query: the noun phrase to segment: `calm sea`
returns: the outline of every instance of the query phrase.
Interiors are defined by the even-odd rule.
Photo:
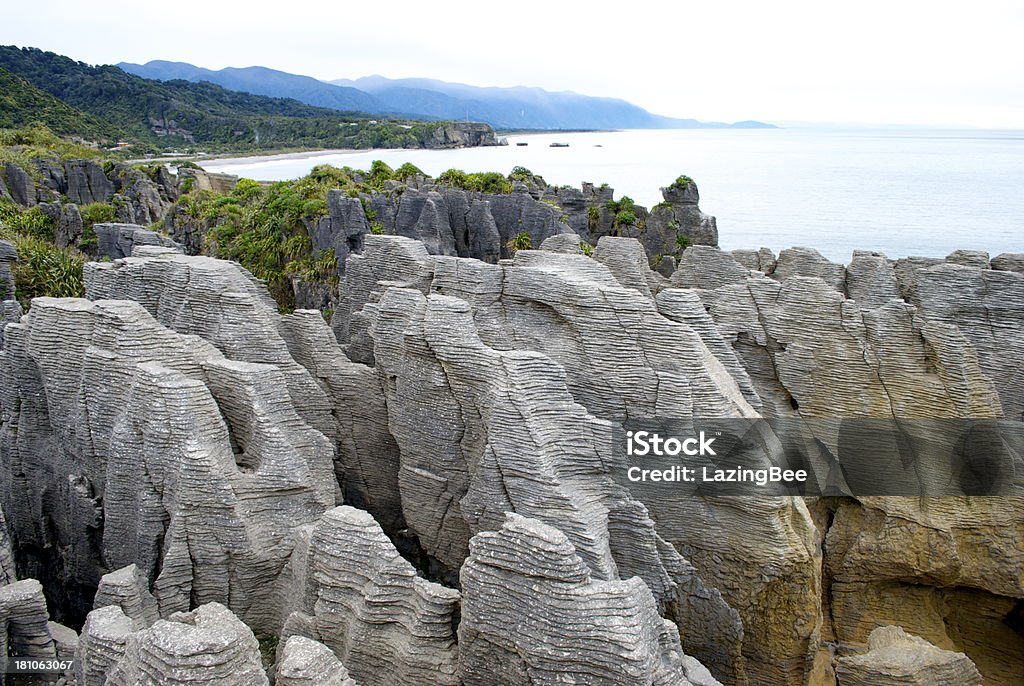
[[[408,160],[433,176],[453,167],[468,171],[510,171],[515,166],[525,166],[554,184],[606,183],[648,208],[661,200],[659,189],[683,173],[698,181],[702,210],[717,217],[722,248],[813,246],[832,260],[847,262],[853,249],[874,249],[893,257],[912,255],[943,256],[960,247],[992,252],[1024,252],[1024,131],[776,130],[633,130],[616,132],[510,135],[508,147],[449,150],[381,150],[206,161],[205,168],[261,180],[282,180],[302,176],[318,163],[367,169],[375,158],[395,167]],[[568,143],[569,147],[548,147],[551,142]]]

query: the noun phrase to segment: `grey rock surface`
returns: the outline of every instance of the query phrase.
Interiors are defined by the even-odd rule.
[[[163,617],[196,601],[227,601],[256,629],[277,630],[277,601],[271,584],[290,552],[290,526],[314,520],[335,501],[332,442],[301,419],[287,394],[283,372],[272,366],[230,361],[198,337],[180,335],[161,326],[137,302],[37,299],[27,321],[9,326],[0,360],[5,421],[0,439],[3,458],[2,499],[6,511],[19,513],[9,522],[18,544],[35,546],[45,563],[37,572],[63,579],[53,587],[67,613],[85,612],[105,570],[99,559],[116,568],[135,564],[150,583]],[[48,535],[41,528],[43,505],[58,513]],[[57,547],[47,542],[51,534],[68,543]]]
[[[390,427],[402,454],[399,481],[405,518],[428,553],[449,569],[458,568],[468,552],[468,539],[474,532],[500,528],[506,511],[514,511],[561,528],[599,579],[640,576],[648,583],[661,607],[678,607],[680,625],[693,624],[692,637],[716,636],[717,654],[692,648],[701,660],[711,660],[727,671],[742,670],[737,653],[742,634],[737,617],[715,593],[702,592],[703,584],[693,568],[659,538],[644,508],[611,480],[604,454],[610,425],[590,415],[568,393],[566,372],[541,354],[489,347],[483,339],[485,325],[492,328],[486,335],[502,338],[486,307],[495,275],[510,315],[519,306],[526,315],[530,299],[569,302],[574,288],[591,308],[568,320],[589,323],[608,317],[608,327],[615,318],[601,312],[611,302],[631,303],[630,321],[678,333],[671,336],[673,355],[679,354],[680,336],[697,351],[705,375],[694,397],[664,380],[665,404],[691,402],[731,412],[752,412],[733,380],[693,333],[659,316],[650,299],[618,285],[604,267],[587,258],[537,251],[519,252],[513,265],[488,266],[452,258],[436,258],[434,286],[438,292],[461,294],[479,304],[475,309],[462,299],[390,287],[376,305],[372,331],[377,368],[384,377]],[[589,389],[595,405],[608,398],[603,408],[612,414],[621,411],[622,395],[603,395],[604,384],[615,381],[591,370],[589,377],[603,385]],[[550,345],[571,351],[561,333],[541,326]],[[608,351],[609,374],[642,372],[611,371],[611,362],[630,357]],[[595,335],[584,338],[596,344],[621,340]],[[533,479],[508,478],[512,474],[537,474]],[[706,368],[719,369],[721,377],[707,376]],[[585,278],[587,271],[600,276],[600,282]],[[652,399],[636,397],[638,407]],[[502,289],[500,278],[504,268],[507,281]],[[360,259],[373,259],[369,250]],[[525,325],[512,330],[529,332]]]
[[[136,629],[131,619],[125,615],[118,606],[112,605],[92,610],[85,620],[75,656],[75,666],[76,686],[106,686],[107,676],[115,665],[124,657],[129,638]]]
[[[745,282],[750,270],[738,262],[733,255],[713,246],[702,246],[698,245],[686,249],[681,256],[677,268],[668,282],[672,288],[692,288],[713,289],[726,285]]]
[[[811,277],[819,278],[839,292],[844,292],[845,272],[843,265],[830,262],[815,249],[803,247],[793,247],[781,251],[777,259],[775,267],[772,273],[772,278],[782,282],[794,276]]]
[[[126,639],[124,654],[110,670],[104,686],[139,686],[143,684],[159,684],[169,686],[184,686],[197,683],[212,683],[225,686],[267,686],[269,682],[262,666],[258,643],[251,630],[226,608],[218,603],[208,603],[191,612],[172,614],[167,620],[160,620],[150,628],[131,633]]]
[[[945,261],[950,264],[956,264],[961,266],[972,267],[980,269],[990,269],[989,254],[985,251],[960,249],[953,252],[946,257]]]
[[[35,206],[36,202],[36,185],[29,173],[9,161],[4,168],[7,189],[14,202],[23,207]]]
[[[114,194],[114,186],[104,173],[103,168],[96,162],[92,160],[70,160],[65,163],[65,177],[67,185],[66,190],[61,189],[73,203],[83,205],[98,202],[108,202]]]
[[[303,635],[324,644],[340,659],[356,681],[364,686],[457,686],[458,651],[453,622],[460,598],[459,592],[420,578],[410,563],[401,557],[375,520],[367,513],[344,505],[329,511],[313,526],[304,567],[296,572],[299,582],[289,588],[296,609],[285,624],[284,639],[293,640],[289,635]]]
[[[72,203],[69,203],[61,206],[60,215],[55,232],[55,243],[60,247],[66,247],[70,245],[77,245],[83,234],[84,226],[81,214],[78,206]]]
[[[0,587],[17,581],[14,556],[6,519],[0,507]]]
[[[919,686],[944,686],[948,684],[956,684],[964,686],[980,686],[983,682],[982,676],[968,657],[962,653],[939,649],[922,638],[908,634],[900,627],[889,625],[873,630],[869,640],[869,650],[866,654],[840,658],[838,662],[837,676],[842,686],[873,686],[877,684]]]
[[[14,298],[15,294],[15,288],[14,277],[12,273],[13,264],[18,258],[17,251],[12,243],[5,241],[0,241],[0,300],[10,300]]]
[[[171,239],[137,224],[109,223],[97,223],[93,227],[98,240],[98,252],[100,256],[114,260],[132,256],[134,248],[138,246],[155,246],[169,248],[181,253],[181,247]]]
[[[136,565],[132,564],[119,570],[104,575],[100,580],[93,604],[94,610],[109,606],[117,606],[131,621],[135,630],[150,627],[160,618],[158,603],[148,589],[148,580],[140,571]]]
[[[945,321],[905,301],[884,297],[892,294],[893,279],[881,258],[861,253],[853,261],[868,268],[848,271],[847,287],[862,293],[861,302],[850,300],[820,278],[793,275],[781,282],[754,274],[746,282],[698,292],[724,339],[730,342],[758,392],[765,416],[836,417],[1003,417],[999,393],[968,333],[954,322],[982,299],[965,284],[999,272],[922,260],[908,260],[894,267],[899,288],[926,298],[942,283],[954,283],[932,306],[953,313]],[[1020,499],[941,498],[922,503],[910,498],[865,498],[838,506],[812,502],[815,522],[825,536],[821,554],[831,582],[821,612],[842,645],[864,644],[877,621],[897,622],[915,616],[915,629],[932,640],[968,653],[991,683],[1013,683],[1008,675],[1022,665],[1013,655],[1020,641],[1004,631],[1004,620],[1023,592],[1011,578],[1023,559]],[[790,629],[761,624],[743,609],[748,606],[734,590],[723,595],[743,615],[746,637],[781,636]],[[710,573],[700,552],[682,549],[715,586],[740,590]],[[774,674],[779,683],[791,678],[760,664],[759,677]],[[660,523],[666,520],[655,504],[647,503]],[[1004,327],[1015,327],[1011,308]],[[997,279],[1019,276],[1006,271]]]
[[[620,284],[627,288],[631,288],[648,297],[653,297],[665,284],[665,279],[659,274],[651,270],[642,244],[637,239],[606,236],[601,238],[593,252],[593,258],[606,266]]]
[[[25,579],[0,586],[0,664],[6,670],[8,656],[16,656],[29,658],[57,658],[57,647],[50,630],[46,599],[43,594],[43,587],[36,579]]]
[[[4,331],[7,325],[19,321],[23,313],[20,303],[16,300],[0,300],[0,348],[2,348],[4,339]]]
[[[990,263],[992,269],[996,270],[1005,271],[1024,272],[1024,253],[1003,253],[993,258]]]
[[[277,666],[275,686],[359,686],[350,677],[345,667],[329,648],[316,641],[296,635],[287,640],[280,652],[280,659]]]
[[[892,300],[901,298],[899,287],[894,270],[890,262],[883,254],[857,250],[846,269],[846,295],[862,308],[871,309],[884,305]]]
[[[509,513],[499,531],[481,533],[472,538],[470,554],[461,571],[463,594],[462,619],[459,626],[460,672],[464,686],[579,683],[632,685],[637,684],[690,686],[682,666],[683,657],[675,626],[660,617],[649,589],[636,577],[626,581],[593,579],[587,564],[577,554],[564,533],[538,521]]]
[[[1024,419],[1024,367],[1020,363],[1024,350],[1024,338],[1019,334],[1024,322],[1024,273],[1013,271],[1001,271],[948,263],[917,270],[914,302],[928,321],[956,327],[973,346],[982,369],[992,380],[998,390],[1006,418]]]

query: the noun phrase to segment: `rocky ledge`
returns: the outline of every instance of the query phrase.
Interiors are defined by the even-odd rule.
[[[0,623],[4,654],[48,657],[75,654],[78,684],[116,686],[145,683],[422,685],[587,683],[632,685],[843,686],[874,683],[1019,683],[1024,643],[1019,629],[1024,590],[1024,497],[683,497],[633,488],[616,479],[611,433],[622,420],[650,417],[796,418],[1021,418],[1020,335],[1024,328],[1024,277],[1019,256],[960,252],[935,261],[859,253],[844,267],[805,249],[724,252],[710,244],[685,247],[669,277],[652,269],[648,246],[633,236],[601,235],[592,250],[560,213],[535,224],[538,248],[501,252],[501,216],[532,216],[541,202],[527,189],[500,196],[423,187],[369,201],[395,207],[395,232],[413,224],[413,236],[361,232],[356,204],[334,195],[323,244],[336,246],[335,218],[349,237],[331,324],[315,309],[281,313],[263,285],[238,264],[190,254],[135,227],[103,227],[111,261],[86,265],[84,298],[38,298],[4,324],[0,368]],[[668,188],[667,205],[696,208],[696,188]],[[13,252],[0,246],[0,285],[9,299]],[[1021,456],[1011,451],[1010,485],[1020,490]],[[462,201],[469,234],[452,227]]]

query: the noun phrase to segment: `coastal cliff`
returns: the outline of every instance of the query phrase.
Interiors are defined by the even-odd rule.
[[[309,683],[411,686],[554,683],[774,686],[918,683],[1015,684],[1024,666],[1019,620],[1024,594],[1024,486],[1010,469],[1008,497],[904,497],[879,495],[720,497],[638,489],[615,478],[612,431],[624,419],[647,417],[826,420],[843,417],[1021,420],[1020,335],[1024,328],[1024,257],[963,251],[928,260],[857,251],[847,265],[831,263],[812,249],[721,251],[714,219],[699,212],[696,182],[683,176],[665,186],[663,203],[647,211],[605,187],[553,188],[531,173],[426,176],[415,169],[319,170],[303,181],[267,186],[184,170],[143,176],[70,162],[31,180],[4,174],[21,216],[42,201],[71,216],[79,202],[105,203],[157,225],[93,222],[95,260],[82,268],[82,298],[35,297],[21,314],[19,252],[0,241],[0,507],[0,609],[7,652],[45,657],[76,654],[79,684],[124,684],[185,674],[199,683]],[[999,436],[1013,450],[1020,435]]]

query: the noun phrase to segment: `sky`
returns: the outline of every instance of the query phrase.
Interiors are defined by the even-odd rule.
[[[813,0],[707,0],[703,2],[632,0],[622,3],[519,0],[503,4],[467,0],[358,2],[303,0],[230,2],[179,0],[169,4],[116,0],[41,0],[33,3],[8,3],[0,27],[0,44],[40,47],[92,64],[173,60],[213,69],[259,65],[327,80],[379,74],[390,78],[425,77],[484,86],[531,86],[625,99],[658,114],[715,121],[745,120],[996,128],[1024,128],[1024,3],[1020,0],[925,1],[917,0],[860,0],[846,4]]]

